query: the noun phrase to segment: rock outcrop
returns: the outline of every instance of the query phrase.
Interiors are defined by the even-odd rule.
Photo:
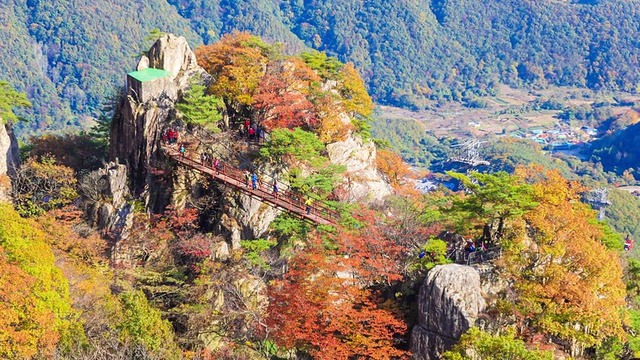
[[[122,236],[121,232],[126,230],[131,221],[131,217],[133,213],[133,206],[125,202],[129,197],[129,191],[127,181],[127,166],[111,162],[103,167],[83,177],[80,182],[80,190],[85,200],[84,205],[85,210],[89,223],[94,225],[97,229],[111,232],[118,237]]]
[[[413,328],[411,338],[411,350],[414,355],[414,359],[427,360],[440,359],[440,354],[451,348],[468,329],[476,324],[479,315],[484,309],[486,304],[482,295],[480,277],[478,272],[472,267],[453,264],[437,266],[430,270],[420,290],[419,301],[419,324]]]
[[[199,78],[202,83],[209,83],[211,78],[196,62],[195,57],[185,39],[168,33],[156,41],[147,56],[140,60],[138,71],[144,71],[149,66],[155,69],[167,71],[167,75],[135,80],[129,75],[127,94],[121,101],[116,112],[111,131],[110,158],[114,160],[118,159],[128,165],[132,185],[135,195],[142,195],[148,204],[150,194],[147,186],[151,181],[149,171],[159,154],[158,144],[163,130],[168,126],[175,117],[175,103],[179,97],[189,86],[189,80]],[[136,83],[143,82],[145,91],[153,95],[141,94],[135,90],[141,88]],[[154,189],[161,193],[167,191],[163,189]]]
[[[3,121],[0,117],[0,201],[10,201],[11,187],[10,179],[13,175],[13,171],[19,166],[19,160],[18,143],[14,135],[12,125],[9,123],[2,125]]]
[[[264,203],[257,199],[241,193],[229,193],[224,200],[225,207],[229,209],[223,213],[220,225],[230,238],[233,250],[240,248],[240,240],[245,239],[257,239],[265,236],[271,223],[281,211]]]
[[[359,136],[351,134],[346,140],[333,143],[327,145],[327,151],[331,162],[335,164],[344,165],[347,170],[344,176],[344,187],[346,191],[340,195],[342,201],[370,204],[381,203],[385,197],[391,194],[391,188],[382,178],[377,171],[376,158],[376,149],[374,144],[371,140],[365,141]]]

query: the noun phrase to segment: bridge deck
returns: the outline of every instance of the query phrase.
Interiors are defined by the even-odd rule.
[[[274,207],[283,209],[294,213],[301,217],[319,224],[328,225],[335,225],[339,218],[339,214],[320,203],[315,202],[310,205],[310,213],[307,213],[304,196],[288,190],[280,190],[277,196],[273,193],[272,189],[266,190],[259,186],[255,189],[252,188],[251,183],[246,181],[243,171],[223,163],[216,169],[209,165],[190,158],[189,154],[182,155],[177,148],[171,147],[163,146],[164,153],[176,161],[208,175],[230,186],[251,196],[257,197],[264,202]]]

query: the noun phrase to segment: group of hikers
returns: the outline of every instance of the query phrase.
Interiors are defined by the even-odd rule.
[[[177,131],[172,128],[169,129],[163,133],[162,138],[163,144],[171,144],[169,145],[176,144],[178,141],[179,135],[178,131]]]
[[[240,133],[241,137],[245,138],[245,137],[249,140],[255,140],[259,142],[265,140],[266,134],[263,128],[256,123],[251,121],[247,119],[244,123],[244,126],[240,127]]]
[[[215,158],[205,152],[201,152],[200,157],[201,163],[215,169],[219,172],[222,165],[218,158]],[[182,152],[182,147],[180,151]]]
[[[163,144],[173,145],[178,144],[178,149],[182,158],[186,157],[186,149],[184,143],[178,143],[179,132],[171,128],[162,133],[162,140]],[[253,172],[245,171],[244,176],[247,188],[254,190],[264,189],[262,179],[254,170]],[[216,170],[219,175],[222,168],[222,164],[219,159],[214,157],[203,151],[199,155],[201,164],[207,166]],[[252,124],[247,120],[244,127],[248,135],[249,139],[264,139],[264,131],[254,123]],[[271,185],[271,190],[274,197],[277,201],[280,191],[278,183],[275,178]],[[313,200],[310,196],[304,203],[306,215],[310,215],[313,209]]]
[[[482,241],[480,247],[476,247],[476,245],[474,241],[470,239],[468,239],[466,245],[464,249],[466,251],[464,252],[471,253],[478,251],[486,251],[486,249],[484,241]]]

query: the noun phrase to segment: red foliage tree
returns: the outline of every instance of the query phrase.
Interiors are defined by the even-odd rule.
[[[379,359],[402,358],[407,356],[406,352],[395,347],[394,338],[406,332],[406,325],[392,301],[385,301],[371,286],[401,280],[403,258],[407,252],[404,244],[384,235],[383,226],[373,226],[373,212],[365,211],[358,216],[358,227],[353,230],[341,229],[335,234],[322,237],[318,234],[310,236],[308,249],[292,258],[289,270],[283,279],[274,281],[268,292],[270,298],[267,325],[272,331],[272,338],[278,345],[303,351],[318,359],[348,359],[352,358]]]
[[[254,101],[253,106],[256,111],[258,121],[268,129],[301,127],[307,130],[311,129],[317,123],[313,105],[306,97],[302,89],[293,89],[281,73],[265,75],[260,81],[257,92],[254,96]]]

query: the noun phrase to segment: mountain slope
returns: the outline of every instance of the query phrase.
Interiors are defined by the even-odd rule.
[[[85,124],[85,116],[96,116],[105,95],[121,84],[125,72],[133,69],[134,60],[131,56],[143,48],[143,39],[154,26],[186,37],[192,47],[218,40],[220,35],[236,29],[250,31],[270,41],[284,42],[289,53],[315,48],[336,56],[342,61],[352,61],[366,80],[371,93],[376,102],[422,109],[434,101],[459,101],[497,92],[500,81],[512,86],[540,88],[552,85],[565,85],[635,92],[640,82],[639,41],[636,35],[640,29],[640,4],[637,0],[564,2],[559,1],[403,0],[392,2],[377,0],[325,0],[143,0],[135,2],[128,0],[65,0],[53,2],[30,0],[26,5],[15,0],[8,0],[0,5],[0,15],[4,21],[0,33],[7,39],[5,55],[0,61],[2,75],[21,91],[27,91],[36,106],[27,116],[37,120],[31,125],[33,129],[56,129]]]

